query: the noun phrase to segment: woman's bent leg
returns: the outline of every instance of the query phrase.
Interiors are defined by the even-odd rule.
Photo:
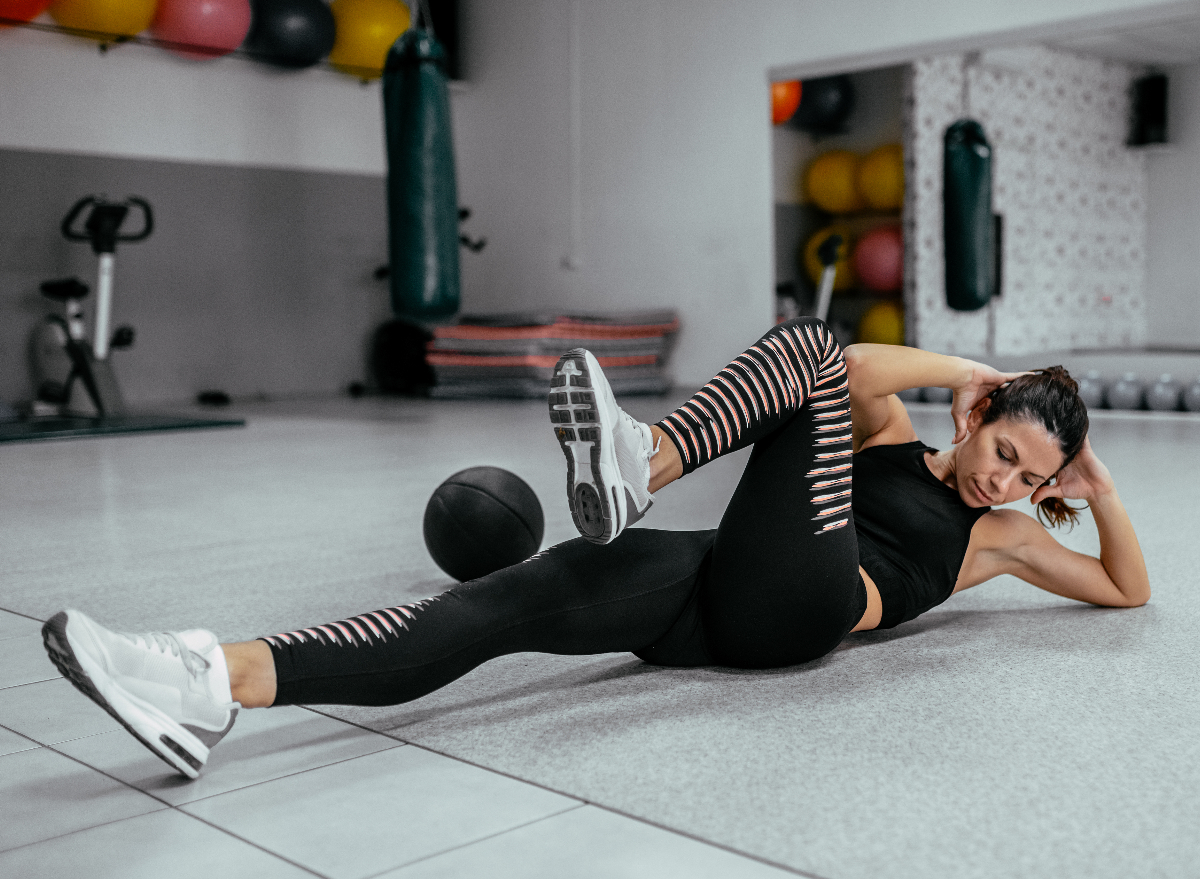
[[[851,423],[844,358],[828,327],[813,318],[802,318],[776,327],[722,371],[693,398],[658,424],[678,446],[686,473],[723,454],[754,443],[754,451],[717,532],[711,560],[699,593],[699,609],[707,646],[717,663],[745,667],[783,666],[813,659],[830,651],[855,624],[865,608],[866,591],[858,576],[857,544],[851,509],[852,463]]]
[[[637,651],[659,640],[673,625],[692,599],[712,542],[713,532],[668,532],[636,528],[605,548],[578,539],[550,548],[527,561],[461,585],[433,598],[364,614],[341,621],[264,638],[273,654],[277,679],[276,704],[317,703],[328,704],[387,705],[410,701],[444,686],[488,660],[515,652],[539,652],[570,655]],[[700,652],[690,664],[709,664],[711,660]]]

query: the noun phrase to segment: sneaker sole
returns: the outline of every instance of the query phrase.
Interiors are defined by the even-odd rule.
[[[574,349],[561,356],[554,369],[548,401],[550,419],[567,462],[567,496],[574,524],[584,539],[601,545],[610,543],[623,529],[626,516],[626,500],[615,455],[612,425],[604,416],[603,398],[608,387],[602,373],[588,362],[595,359],[583,349]]]
[[[59,612],[42,626],[43,641],[50,659],[59,671],[74,687],[101,707],[147,748],[174,769],[191,779],[196,779],[208,756],[208,749],[175,723],[152,707],[125,693],[114,683],[102,688],[97,682],[98,675],[89,673],[76,655],[66,635],[67,613]]]

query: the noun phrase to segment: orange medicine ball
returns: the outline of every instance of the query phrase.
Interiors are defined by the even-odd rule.
[[[792,118],[800,104],[802,89],[802,85],[799,80],[775,82],[771,83],[772,108],[772,122],[776,125],[786,122]]]

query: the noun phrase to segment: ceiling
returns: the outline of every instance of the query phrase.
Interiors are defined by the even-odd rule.
[[[1200,15],[1169,22],[1159,22],[1150,25],[1134,26],[1051,40],[1048,44],[1068,51],[1102,57],[1112,60],[1139,63],[1156,66],[1175,66],[1200,62]]]

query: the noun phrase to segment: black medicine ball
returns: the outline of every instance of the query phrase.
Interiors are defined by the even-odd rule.
[[[321,0],[252,0],[252,22],[245,46],[259,60],[284,68],[305,68],[316,64],[331,52],[336,38],[334,17],[327,4]]]
[[[842,132],[846,122],[855,107],[855,93],[853,83],[847,74],[803,80],[801,102],[789,124],[801,130],[816,134],[833,134]]]
[[[475,579],[525,560],[538,551],[544,532],[544,516],[539,500],[529,485],[513,473],[497,467],[479,466],[460,471],[447,479],[435,490],[426,507],[423,525],[424,539],[430,555],[443,571],[460,581]]]

